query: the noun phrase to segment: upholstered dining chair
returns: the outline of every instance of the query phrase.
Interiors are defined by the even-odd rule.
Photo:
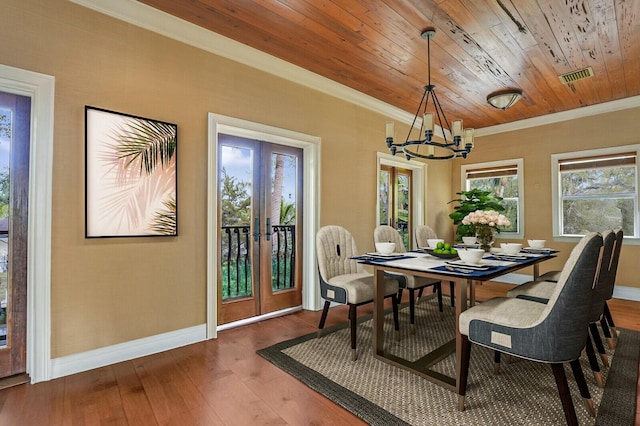
[[[398,300],[401,300],[403,289],[407,289],[409,293],[410,325],[415,325],[415,308],[416,300],[422,295],[422,290],[426,287],[433,286],[437,294],[439,309],[442,313],[443,308],[441,285],[441,280],[398,273],[385,273],[385,275],[398,281],[399,285]],[[385,242],[390,242],[395,243],[394,253],[405,253],[406,251],[402,237],[396,229],[387,225],[380,225],[375,228],[374,233],[374,243]],[[419,289],[419,294],[416,299],[415,291]]]
[[[424,247],[428,247],[427,239],[437,239],[438,237],[435,231],[430,227],[426,225],[417,225],[414,232],[416,243],[418,248]]]
[[[321,295],[325,302],[318,329],[318,337],[321,337],[331,302],[348,305],[349,309],[349,320],[351,339],[351,357],[354,362],[357,358],[356,344],[357,338],[356,332],[357,326],[357,306],[372,302],[374,297],[374,280],[373,275],[365,270],[362,265],[352,258],[358,255],[355,239],[345,228],[333,225],[321,227],[316,236],[316,246]],[[384,296],[392,298],[393,313],[395,330],[399,330],[397,293],[399,288],[397,280],[385,278],[384,283]]]
[[[623,232],[621,228],[617,228],[613,231],[615,234],[615,244],[611,259],[609,278],[610,281],[607,293],[605,295],[605,299],[603,313],[603,319],[601,320],[601,324],[603,331],[609,342],[609,347],[614,347],[613,337],[618,335],[615,324],[608,306],[607,301],[611,299],[614,291],[618,267],[619,259],[623,244]],[[606,333],[610,330],[610,334]]]
[[[603,318],[604,304],[611,285],[612,262],[611,262],[616,242],[616,236],[614,232],[609,230],[602,233],[603,243],[601,261],[596,280],[589,319],[589,329],[591,336],[586,341],[586,349],[591,369],[600,388],[604,383],[593,346],[594,343],[605,367],[609,366],[608,356],[602,341],[597,324]],[[532,300],[543,303],[547,303],[552,294],[557,283],[542,281],[533,281],[521,285],[507,292],[507,297],[515,297]]]
[[[430,227],[426,225],[418,225],[415,229],[414,234],[417,248],[421,248],[428,247],[427,239],[437,239],[438,237],[435,231]],[[452,307],[456,306],[455,305],[454,288],[454,282],[450,280],[449,284],[450,288],[450,302]]]
[[[617,335],[614,322],[606,301],[611,299],[614,290],[619,258],[623,241],[623,232],[619,227],[611,231],[602,232],[604,237],[611,232],[615,241],[609,240],[609,245],[605,237],[604,251],[604,256],[610,259],[603,262],[603,267],[606,274],[602,276],[608,280],[598,286],[600,293],[597,298],[599,299],[603,298],[603,311],[599,321],[604,335],[610,348],[615,348],[615,343],[613,337]],[[537,281],[544,283],[539,286],[534,283],[528,283],[509,292],[512,297],[527,294],[534,296],[538,295],[543,298],[545,294],[549,294],[553,286],[553,283],[557,281],[561,271],[549,271],[539,277]],[[600,354],[606,358],[606,352],[598,335],[593,337],[594,341],[598,349]],[[593,330],[597,329],[596,324],[590,326]],[[603,358],[603,362],[608,363]]]
[[[589,318],[593,296],[593,287],[597,277],[603,243],[602,236],[597,233],[591,233],[581,239],[572,251],[560,274],[559,280],[546,304],[524,299],[504,297],[494,298],[470,308],[460,314],[459,325],[462,341],[461,367],[458,391],[459,397],[459,408],[463,409],[468,377],[471,343],[473,343],[515,356],[538,362],[550,364],[555,378],[567,423],[571,425],[577,425],[577,418],[571,397],[563,364],[569,362],[578,376],[582,373],[578,359],[587,339]],[[588,389],[583,375],[578,382],[581,392]]]

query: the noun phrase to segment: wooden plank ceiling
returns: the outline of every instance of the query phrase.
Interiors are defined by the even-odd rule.
[[[448,119],[463,118],[465,127],[480,128],[640,95],[640,0],[138,0],[146,4],[326,77],[414,114],[427,79],[427,42],[419,36],[426,27],[435,27],[437,33],[431,44],[431,80]],[[512,87],[523,89],[524,99],[509,109],[503,112],[488,105],[485,99],[490,92]],[[591,66],[595,76],[569,84],[562,84],[559,75]]]

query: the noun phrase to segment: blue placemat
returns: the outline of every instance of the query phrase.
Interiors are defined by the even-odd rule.
[[[498,256],[500,257],[492,256],[487,257],[484,259],[489,260],[503,261],[510,262],[516,262],[520,263],[529,261],[535,258],[531,257],[527,257],[523,256],[519,259],[516,254],[514,257],[504,256]]]
[[[492,273],[496,272],[500,267],[495,266],[484,270],[474,270],[466,269],[462,266],[458,268],[457,266],[451,265],[454,269],[453,271],[449,270],[445,266],[441,266],[430,268],[430,270],[447,273],[454,274],[462,275],[472,277],[480,277]]]
[[[363,261],[375,263],[383,263],[397,260],[408,259],[413,258],[413,256],[409,256],[387,257],[383,257],[364,255],[359,256],[355,256],[350,258],[359,261]]]

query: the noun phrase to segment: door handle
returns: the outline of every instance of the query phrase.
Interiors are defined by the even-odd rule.
[[[271,238],[271,233],[272,235],[271,228],[271,221],[269,217],[267,218],[266,219],[266,239],[268,242]]]
[[[255,218],[254,221],[254,232],[253,234],[255,243],[256,242],[258,242],[260,237],[259,226],[259,218]]]

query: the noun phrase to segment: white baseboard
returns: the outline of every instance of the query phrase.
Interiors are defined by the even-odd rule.
[[[51,379],[57,378],[145,356],[206,340],[206,325],[202,324],[197,326],[140,339],[94,350],[53,359],[51,361]],[[640,301],[640,288],[624,286],[615,286],[613,298],[636,301]],[[532,275],[512,273],[500,277],[494,281],[502,282],[519,285],[532,280]]]
[[[533,280],[532,275],[524,274],[513,273],[509,273],[496,278],[491,280],[492,281],[519,285]]]
[[[616,285],[614,288],[613,298],[622,299],[634,301],[640,301],[640,288],[631,287],[625,286],[620,286]]]
[[[206,340],[206,325],[202,324],[188,328],[123,343],[63,357],[51,359],[51,379],[57,378],[125,361],[195,343]]]
[[[634,301],[640,301],[640,288],[616,285],[614,289],[613,298]],[[531,275],[514,273],[510,273],[497,278],[491,281],[493,281],[519,285],[532,280],[533,278]]]

